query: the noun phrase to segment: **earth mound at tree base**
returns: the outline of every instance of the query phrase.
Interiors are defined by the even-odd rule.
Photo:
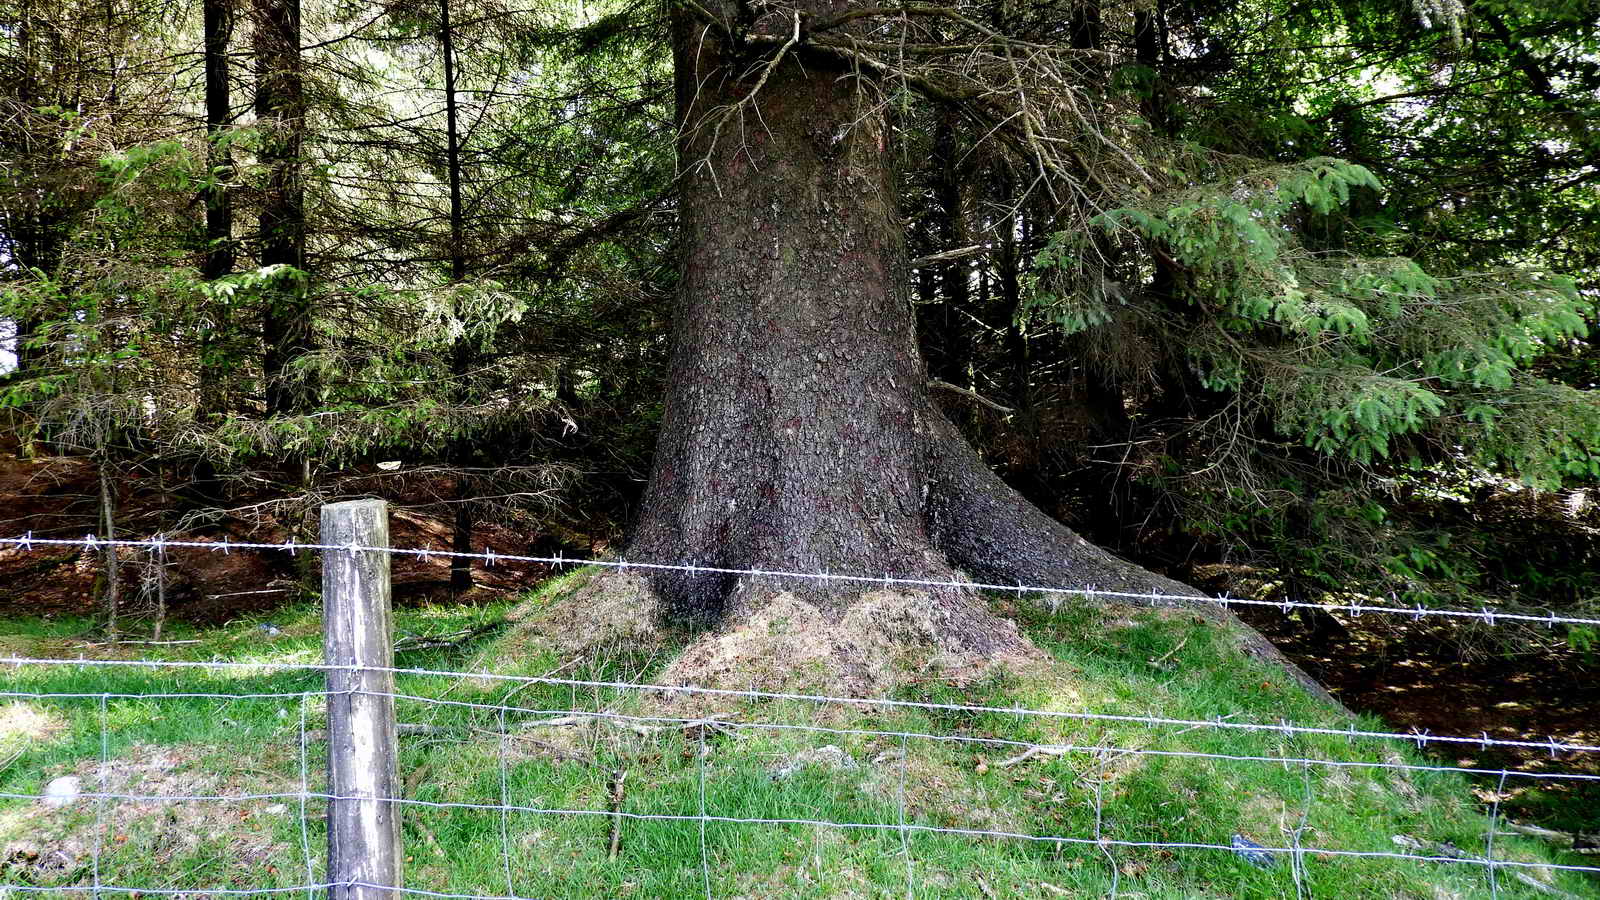
[[[751,583],[740,587],[738,608],[748,611],[712,628],[692,633],[663,624],[650,581],[631,572],[582,573],[563,589],[544,594],[512,614],[517,622],[499,652],[519,652],[508,648],[542,646],[564,659],[587,657],[621,645],[668,655],[672,660],[651,676],[652,683],[675,687],[688,686],[859,697],[886,696],[907,683],[931,679],[956,683],[974,682],[1001,672],[1029,669],[1043,662],[1044,654],[1009,620],[995,615],[972,592],[875,589],[844,594],[845,602],[820,605],[793,592]]]

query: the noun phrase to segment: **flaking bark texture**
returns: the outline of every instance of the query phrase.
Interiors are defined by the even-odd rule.
[[[904,228],[898,207],[891,124],[878,87],[795,44],[781,59],[741,52],[736,30],[725,32],[679,10],[674,26],[684,258],[674,329],[668,396],[651,478],[629,558],[727,568],[954,578],[962,571],[988,579],[1194,595],[1193,589],[1105,553],[1029,504],[993,474],[932,403],[909,304]],[[677,573],[652,577],[667,621],[717,625],[731,646],[769,604],[803,602],[830,628],[857,618],[865,592],[859,584]],[[969,591],[927,590],[930,649],[970,658],[1028,655],[1027,642]],[[710,5],[712,17],[781,39],[793,34],[792,10],[740,21],[737,8]],[[875,642],[840,639],[827,652],[843,672]],[[849,3],[802,3],[808,19],[838,15]],[[714,670],[727,647],[691,647]],[[1283,661],[1270,645],[1249,633],[1249,650]],[[1206,616],[1232,621],[1228,612],[1202,603]]]

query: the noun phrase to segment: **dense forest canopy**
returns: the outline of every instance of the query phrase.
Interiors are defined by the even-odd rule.
[[[880,551],[856,556],[846,532],[924,530],[959,569],[1019,576],[975,524],[1008,521],[1032,536],[1003,549],[1029,556],[1070,538],[1030,518],[1020,500],[897,514],[857,504],[826,543],[770,518],[713,521],[715,510],[782,494],[757,484],[691,496],[675,475],[750,464],[805,482],[788,463],[702,456],[690,437],[740,417],[775,433],[831,392],[830,422],[864,415],[861,435],[829,428],[837,449],[933,456],[849,489],[914,507],[940,503],[936,482],[1007,499],[998,480],[1096,544],[1171,576],[1296,600],[1338,596],[1592,608],[1600,463],[1600,354],[1590,341],[1600,273],[1600,17],[1586,0],[1348,0],[965,2],[950,4],[675,2],[510,5],[482,0],[350,4],[303,0],[0,0],[0,340],[11,353],[0,394],[20,454],[91,456],[108,484],[138,483],[172,492],[160,516],[121,522],[109,487],[99,497],[107,527],[204,529],[229,516],[261,516],[294,533],[317,501],[409,485],[450,514],[457,549],[489,518],[575,542],[632,532],[638,552],[675,561],[919,569],[919,543],[881,536]],[[744,404],[754,384],[681,349],[720,336],[744,366],[795,367],[764,404]],[[1142,586],[1108,556],[1073,550],[1075,563],[1027,575]],[[965,448],[951,456],[885,437],[900,413]],[[702,611],[724,587],[678,585],[685,604]],[[809,369],[781,354],[809,326]],[[886,371],[903,399],[867,405]],[[685,389],[691,373],[727,396]],[[808,500],[841,511],[848,492]]]

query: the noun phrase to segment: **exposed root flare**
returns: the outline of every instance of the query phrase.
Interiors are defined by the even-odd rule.
[[[516,612],[516,623],[497,651],[516,653],[535,646],[551,650],[564,659],[584,658],[615,645],[668,649],[688,638],[687,646],[652,681],[665,686],[689,686],[866,697],[886,695],[904,683],[932,679],[959,684],[980,679],[999,669],[1037,665],[1045,657],[1010,621],[993,614],[976,594],[963,591],[918,591],[875,589],[857,593],[831,594],[824,606],[782,588],[751,581],[739,585],[740,610],[713,629],[691,636],[662,622],[661,601],[647,578],[615,571],[596,574],[567,592]]]

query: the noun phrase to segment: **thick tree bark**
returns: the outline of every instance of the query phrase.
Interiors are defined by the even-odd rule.
[[[636,556],[734,568],[753,565],[802,571],[935,572],[921,518],[921,456],[931,415],[904,287],[908,274],[888,123],[869,92],[822,61],[786,57],[741,79],[748,65],[727,42],[680,14],[675,29],[684,257],[663,426],[643,513],[629,552]],[[735,585],[722,578],[662,578],[664,595],[677,615],[713,618],[723,613]],[[752,26],[787,35],[795,25],[775,17]]]
[[[876,87],[821,55],[797,58],[800,42],[779,58],[742,56],[717,28],[682,13],[674,24],[684,255],[666,407],[654,465],[629,558],[729,568],[954,577],[959,569],[987,579],[1193,595],[1195,590],[1101,551],[1026,502],[988,469],[933,404],[914,337],[890,123]],[[654,579],[668,618],[737,622],[782,588],[837,616],[861,591],[805,579],[785,584],[674,572]],[[953,590],[929,593],[964,650],[1003,649],[1009,636],[973,597]],[[747,26],[777,39],[795,33],[794,23],[771,13]],[[735,9],[711,8],[712,18],[735,23]],[[817,4],[809,14],[838,13],[836,4]]]
[[[262,133],[259,159],[267,171],[259,222],[260,262],[262,266],[285,265],[304,270],[306,230],[302,154],[306,124],[300,48],[300,0],[254,0],[254,44],[257,71],[255,109]],[[308,293],[300,279],[278,281],[265,299],[262,316],[263,356],[266,407],[269,414],[303,411],[311,405],[308,386],[285,375],[289,366],[312,348],[311,307]]]

